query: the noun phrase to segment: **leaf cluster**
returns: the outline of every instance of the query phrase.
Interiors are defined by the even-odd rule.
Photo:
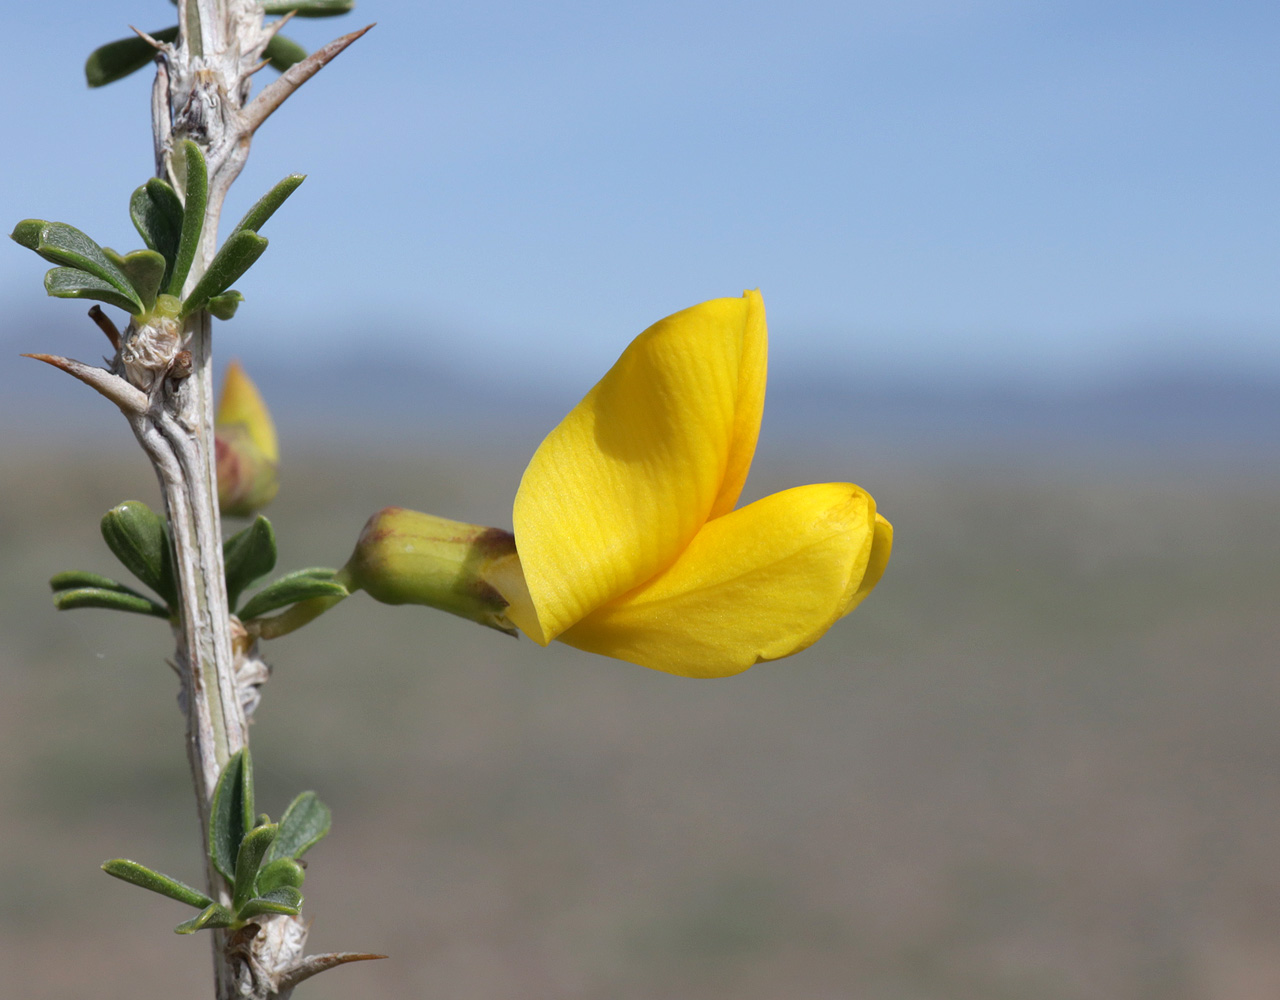
[[[151,178],[131,194],[129,214],[146,247],[123,255],[100,245],[83,232],[68,224],[37,219],[23,220],[12,231],[11,238],[57,266],[45,274],[46,292],[53,297],[92,299],[114,305],[144,320],[156,313],[181,319],[204,308],[223,321],[232,318],[244,296],[230,287],[261,255],[269,243],[257,231],[305,179],[300,173],[286,176],[261,198],[239,222],[186,298],[178,300],[199,248],[208,198],[208,168],[198,144],[184,139],[179,148],[185,179],[185,199],[162,178]]]
[[[166,619],[175,618],[178,607],[178,597],[171,542],[164,520],[141,501],[130,500],[116,505],[103,516],[101,523],[102,536],[110,549],[127,569],[158,596],[158,600],[111,578],[84,571],[69,571],[57,574],[51,580],[55,607],[61,610],[80,608],[100,608],[144,614]]]
[[[127,569],[158,596],[158,600],[109,577],[86,571],[65,571],[51,578],[55,606],[60,610],[91,607],[145,614],[167,619],[175,619],[179,605],[171,542],[165,521],[142,501],[125,501],[106,512],[101,523],[102,536],[110,549]],[[247,527],[224,541],[223,550],[228,606],[235,612],[245,590],[274,570],[278,556],[274,530],[268,518],[260,515]],[[256,592],[235,613],[245,622],[296,603],[318,597],[349,597],[348,588],[336,580],[334,569],[315,567],[291,571]]]
[[[205,928],[239,928],[257,917],[281,914],[298,916],[303,899],[300,889],[305,877],[302,855],[330,831],[331,813],[312,791],[303,792],[292,801],[279,823],[273,823],[267,815],[255,815],[252,761],[247,747],[231,757],[220,776],[213,797],[207,849],[214,868],[227,880],[231,898],[229,906],[182,882],[125,858],[106,862],[101,868],[112,876],[199,909],[200,913],[176,926],[175,932],[186,935]]]

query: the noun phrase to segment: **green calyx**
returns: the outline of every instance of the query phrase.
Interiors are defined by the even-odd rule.
[[[448,612],[511,635],[517,632],[506,614],[507,602],[487,578],[493,565],[514,556],[514,536],[504,530],[463,523],[404,508],[388,507],[371,517],[360,534],[354,551],[343,571],[353,589],[362,589],[377,601],[388,604],[420,604]]]

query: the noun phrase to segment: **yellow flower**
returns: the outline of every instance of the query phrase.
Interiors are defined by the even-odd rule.
[[[739,298],[708,301],[660,321],[636,338],[609,372],[543,441],[526,469],[514,503],[516,552],[485,574],[508,602],[507,616],[540,645],[556,639],[576,647],[684,676],[711,677],[735,674],[756,663],[788,656],[811,645],[864,598],[877,583],[889,559],[893,530],[864,490],[847,482],[793,488],[735,510],[756,446],[765,395],[767,339],[763,300],[755,290]]]

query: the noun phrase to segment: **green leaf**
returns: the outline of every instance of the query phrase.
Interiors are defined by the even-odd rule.
[[[104,248],[104,252],[128,278],[147,311],[151,310],[154,304],[167,268],[167,262],[159,252],[149,249],[135,251],[123,256],[117,254],[108,248]]]
[[[236,860],[232,909],[237,915],[248,901],[253,898],[258,872],[267,853],[276,837],[278,829],[274,824],[254,828],[243,837],[239,848]]]
[[[237,919],[244,920],[264,914],[282,914],[297,916],[304,898],[297,889],[289,886],[283,886],[257,897],[250,899],[237,912]]]
[[[268,519],[259,515],[252,524],[227,540],[223,547],[228,606],[234,609],[244,589],[269,573],[276,566],[277,550],[273,529]]]
[[[312,790],[298,795],[290,805],[279,823],[279,832],[271,851],[270,860],[299,858],[329,832],[331,824],[331,812]]]
[[[152,178],[134,191],[130,201],[130,214],[135,227],[143,239],[147,247],[161,254],[166,262],[166,270],[160,286],[167,287],[180,242],[183,219],[183,207],[178,195],[168,183],[158,178]]]
[[[90,54],[85,65],[86,80],[91,88],[99,87],[123,78],[144,67],[156,58],[156,50],[144,39],[135,35],[105,44]],[[148,33],[158,41],[171,42],[178,36],[178,26]]]
[[[131,302],[129,311],[135,313],[143,311],[142,303],[129,279],[110,259],[97,243],[81,231],[64,223],[35,220],[25,220],[16,226],[10,237],[52,263],[78,269],[106,283]]]
[[[47,294],[53,297],[88,299],[104,302],[134,314],[142,312],[140,304],[133,297],[120,292],[111,284],[74,267],[54,267],[46,273],[44,283]]]
[[[283,73],[292,66],[306,58],[308,53],[301,45],[281,34],[277,33],[269,41],[263,51],[263,55],[273,69]]]
[[[295,859],[287,857],[282,857],[264,864],[259,871],[256,882],[255,896],[263,896],[281,887],[300,888],[305,878],[305,870]]]
[[[218,319],[223,321],[230,320],[235,314],[240,303],[244,301],[243,295],[237,291],[232,289],[209,299],[207,306],[209,312]]]
[[[258,617],[266,613],[309,598],[330,596],[343,597],[349,596],[348,589],[331,578],[334,570],[304,569],[287,574],[256,593],[240,610],[239,615],[243,621]],[[328,579],[316,574],[328,574]]]
[[[258,232],[265,223],[306,178],[306,174],[291,174],[281,180],[261,198],[257,201],[236,226],[233,232],[244,230]]]
[[[47,224],[45,220],[33,219],[27,219],[19,222],[10,234],[10,238],[25,248],[36,251],[40,244],[40,234],[43,227]]]
[[[77,588],[64,590],[55,594],[53,599],[55,607],[59,610],[67,610],[83,608],[96,608],[129,612],[154,616],[168,620],[171,616],[170,610],[165,606],[147,597],[110,589],[94,588]]]
[[[204,308],[210,299],[228,289],[261,255],[268,245],[267,239],[250,230],[239,230],[230,236],[216,254],[205,272],[182,304],[181,313],[185,316]]]
[[[223,928],[231,926],[233,921],[232,915],[225,907],[218,903],[212,903],[197,916],[176,926],[175,933],[182,934],[190,934],[202,929]]]
[[[252,827],[254,816],[252,763],[248,748],[244,748],[231,757],[224,768],[215,788],[211,809],[209,836],[210,857],[216,869],[229,880],[233,880],[242,840]]]
[[[118,581],[98,574],[86,571],[65,571],[54,575],[50,580],[51,589],[55,592],[86,587],[92,587],[141,596],[138,592]]]
[[[294,0],[290,2],[286,0],[268,0],[262,4],[264,14],[268,16],[283,15],[291,11],[295,12],[298,17],[316,18],[334,16],[348,13],[354,8],[354,0]]]
[[[104,863],[101,867],[106,873],[129,883],[160,894],[201,909],[208,907],[213,901],[203,893],[175,879],[152,870],[133,861],[125,859],[116,859]]]
[[[166,293],[179,297],[197,252],[204,223],[204,216],[207,202],[208,184],[207,166],[202,152],[196,143],[189,139],[182,141],[185,170],[185,193],[181,231],[172,269],[165,287]]]
[[[109,510],[101,522],[102,535],[108,546],[121,562],[141,581],[156,592],[167,605],[177,608],[178,602],[169,541],[163,520],[144,503],[137,501],[126,501]]]

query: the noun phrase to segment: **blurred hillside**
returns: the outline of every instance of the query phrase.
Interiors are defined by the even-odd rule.
[[[1148,382],[1087,393],[936,391],[931,395],[775,386],[749,498],[800,482],[850,477],[868,487],[897,527],[897,548],[885,581],[861,609],[809,652],[720,682],[685,681],[555,646],[545,650],[421,609],[383,607],[360,597],[266,651],[276,667],[253,733],[262,807],[276,814],[298,789],[315,787],[335,809],[334,834],[314,851],[306,888],[314,948],[389,952],[390,961],[330,973],[304,988],[309,998],[439,996],[459,1000],[775,1000],[784,996],[862,1000],[1271,1000],[1280,990],[1280,676],[1277,671],[1280,542],[1273,396],[1263,387]],[[128,855],[189,880],[199,877],[195,827],[163,624],[95,611],[54,614],[43,580],[65,567],[114,572],[96,521],[118,499],[157,497],[149,470],[110,408],[32,362],[2,404],[21,427],[4,450],[0,502],[0,952],[15,995],[29,998],[199,996],[207,992],[207,942],[171,935],[183,907],[127,888],[95,870],[105,858]],[[572,398],[508,395],[401,367],[360,373],[345,389],[334,375],[253,368],[281,418],[286,462],[275,521],[283,568],[343,562],[364,518],[387,502],[503,525],[527,454]],[[63,427],[89,416],[75,451]],[[62,444],[33,432],[53,424]]]

